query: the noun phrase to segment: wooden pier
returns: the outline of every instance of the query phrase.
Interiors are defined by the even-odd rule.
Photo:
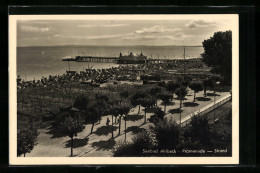
[[[69,61],[84,62],[88,62],[105,63],[118,63],[119,58],[117,57],[102,57],[84,56],[77,56],[74,58],[69,58],[61,60],[63,61]],[[150,59],[144,60],[144,63],[164,63],[169,62],[167,63],[174,62],[180,62],[184,61],[189,62],[201,62],[201,58],[187,59],[186,60],[182,59],[168,59],[158,58],[156,59]]]
[[[117,57],[100,57],[84,56],[76,56],[75,60],[78,62],[93,62],[108,63],[117,63],[117,62],[119,58]]]

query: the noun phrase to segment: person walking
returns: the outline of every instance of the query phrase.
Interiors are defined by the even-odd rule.
[[[106,125],[108,126],[110,122],[109,118],[107,118]]]

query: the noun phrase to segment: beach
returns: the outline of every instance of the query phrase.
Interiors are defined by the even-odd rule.
[[[47,77],[50,75],[61,75],[65,73],[69,68],[68,63],[62,60],[62,58],[70,57],[75,58],[75,56],[99,56],[118,57],[120,52],[123,54],[129,54],[129,52],[133,52],[135,54],[140,54],[141,52],[149,58],[161,58],[176,59],[183,58],[183,47],[173,46],[109,46],[55,46],[51,47],[17,47],[17,74],[23,79],[27,81],[35,79],[36,80],[40,80],[43,76]],[[112,63],[98,63],[88,62],[90,63],[82,62],[79,63],[75,62],[70,62],[70,70],[73,70],[79,72],[89,68],[98,69],[116,67],[118,66],[118,64]],[[200,57],[200,55],[203,51],[203,48],[199,47],[190,47],[186,49],[186,58],[196,57]]]

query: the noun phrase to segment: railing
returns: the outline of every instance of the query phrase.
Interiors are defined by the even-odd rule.
[[[196,113],[191,114],[189,119],[184,121],[181,123],[181,127],[184,127],[191,122],[192,117],[198,115],[204,115],[202,116],[206,115],[211,112],[215,109],[217,109],[217,108],[231,100],[231,94],[230,96],[216,103],[210,107],[200,112],[200,111]],[[219,115],[224,113],[228,111],[226,110],[225,110],[220,113],[216,115],[216,117],[219,116]]]

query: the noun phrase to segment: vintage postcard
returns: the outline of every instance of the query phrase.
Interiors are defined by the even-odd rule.
[[[70,165],[74,164],[95,165],[113,164],[156,165],[204,164],[239,164],[239,156],[239,41],[238,14],[226,14],[186,15],[9,15],[9,151],[10,165]]]

